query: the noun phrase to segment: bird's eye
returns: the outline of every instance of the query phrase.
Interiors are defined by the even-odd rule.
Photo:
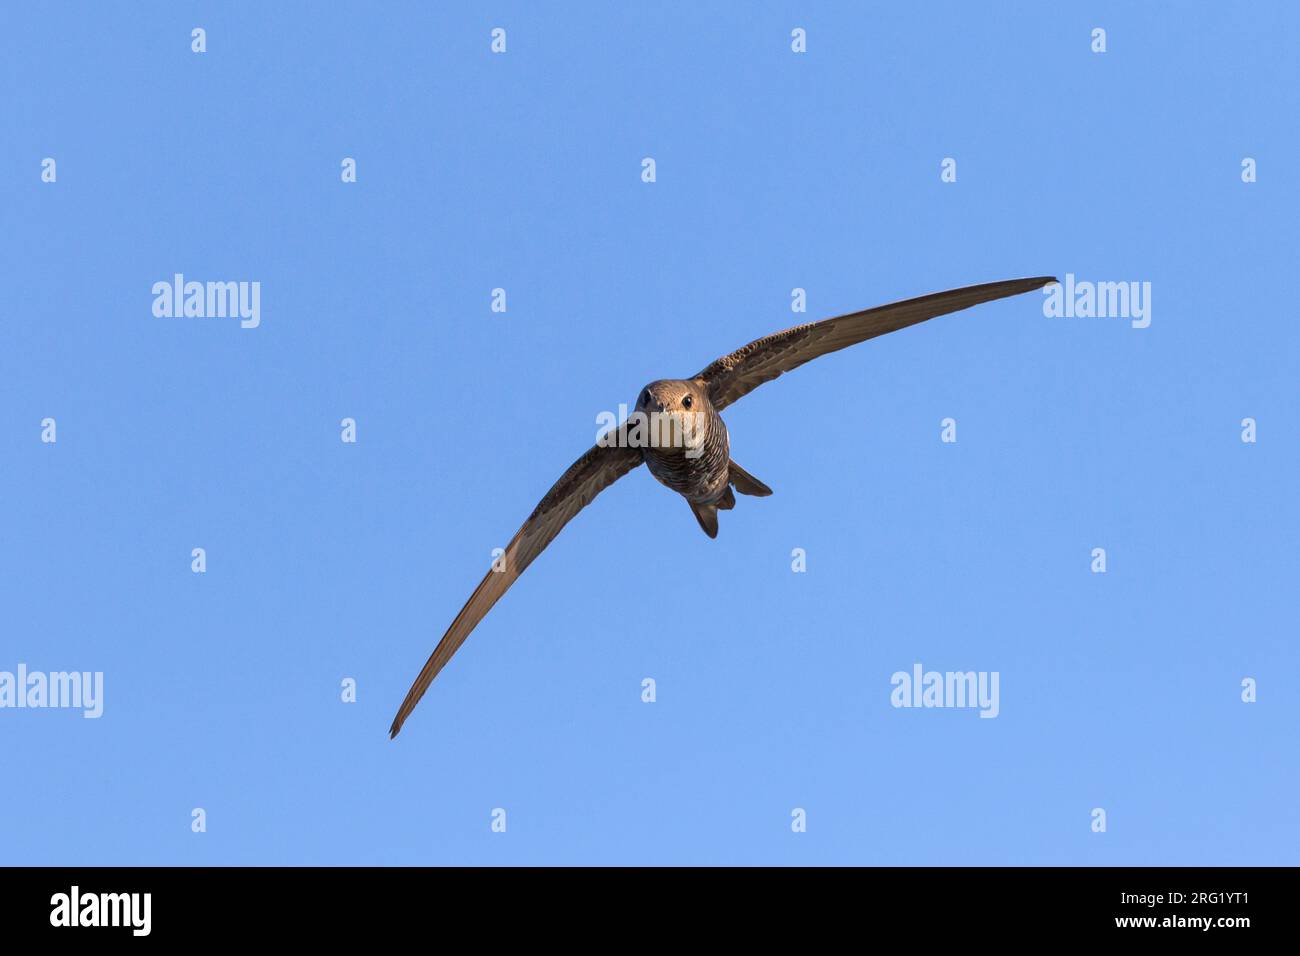
[[[682,398],[682,407],[685,409],[690,409],[692,406],[692,399],[689,395]]]
[[[642,399],[642,404],[646,405],[650,405],[650,394],[648,389],[643,392]]]

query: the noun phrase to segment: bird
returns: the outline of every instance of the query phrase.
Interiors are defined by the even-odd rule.
[[[718,512],[735,508],[736,494],[758,497],[772,495],[772,489],[731,459],[728,431],[719,413],[757,387],[816,358],[872,338],[986,302],[1030,292],[1059,281],[1045,276],[979,284],[923,296],[797,326],[763,337],[716,360],[690,379],[659,379],[642,388],[632,414],[616,428],[605,434],[559,478],[520,528],[447,629],[404,698],[390,727],[390,739],[395,738],[429,686],[485,615],[573,517],[606,488],[644,463],[655,479],[684,498],[705,534],[714,539],[718,533]]]

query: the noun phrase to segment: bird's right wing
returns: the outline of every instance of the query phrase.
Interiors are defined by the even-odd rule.
[[[604,489],[639,465],[643,460],[640,448],[627,446],[626,424],[610,436],[609,444],[597,444],[571,466],[544,497],[468,600],[436,647],[405,697],[390,728],[390,736],[394,738],[433,680],[488,611],[569,521]]]
[[[920,322],[982,303],[1035,290],[1057,281],[1050,276],[987,283],[928,295],[799,326],[761,338],[715,361],[695,377],[705,385],[715,409],[720,410],[760,385],[817,357]]]

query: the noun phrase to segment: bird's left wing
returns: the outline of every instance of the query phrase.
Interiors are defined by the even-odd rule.
[[[405,697],[390,728],[390,737],[395,737],[433,680],[482,618],[569,521],[604,489],[639,465],[643,460],[640,448],[627,446],[626,425],[592,448],[571,466],[544,497],[475,590],[436,647]]]
[[[799,326],[759,339],[715,361],[694,377],[705,386],[715,409],[720,410],[760,385],[817,357],[920,322],[982,303],[1035,290],[1057,281],[1050,276],[995,282],[941,292]]]

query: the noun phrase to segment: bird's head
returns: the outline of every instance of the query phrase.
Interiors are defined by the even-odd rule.
[[[707,427],[707,413],[710,407],[708,395],[701,383],[693,380],[664,379],[655,381],[643,388],[637,400],[636,411],[648,417],[650,444],[662,449],[675,448],[693,449],[702,441]]]
[[[655,412],[695,412],[707,410],[708,405],[708,396],[703,387],[698,383],[692,380],[662,379],[651,383],[642,390],[638,399],[636,410],[649,414]]]

